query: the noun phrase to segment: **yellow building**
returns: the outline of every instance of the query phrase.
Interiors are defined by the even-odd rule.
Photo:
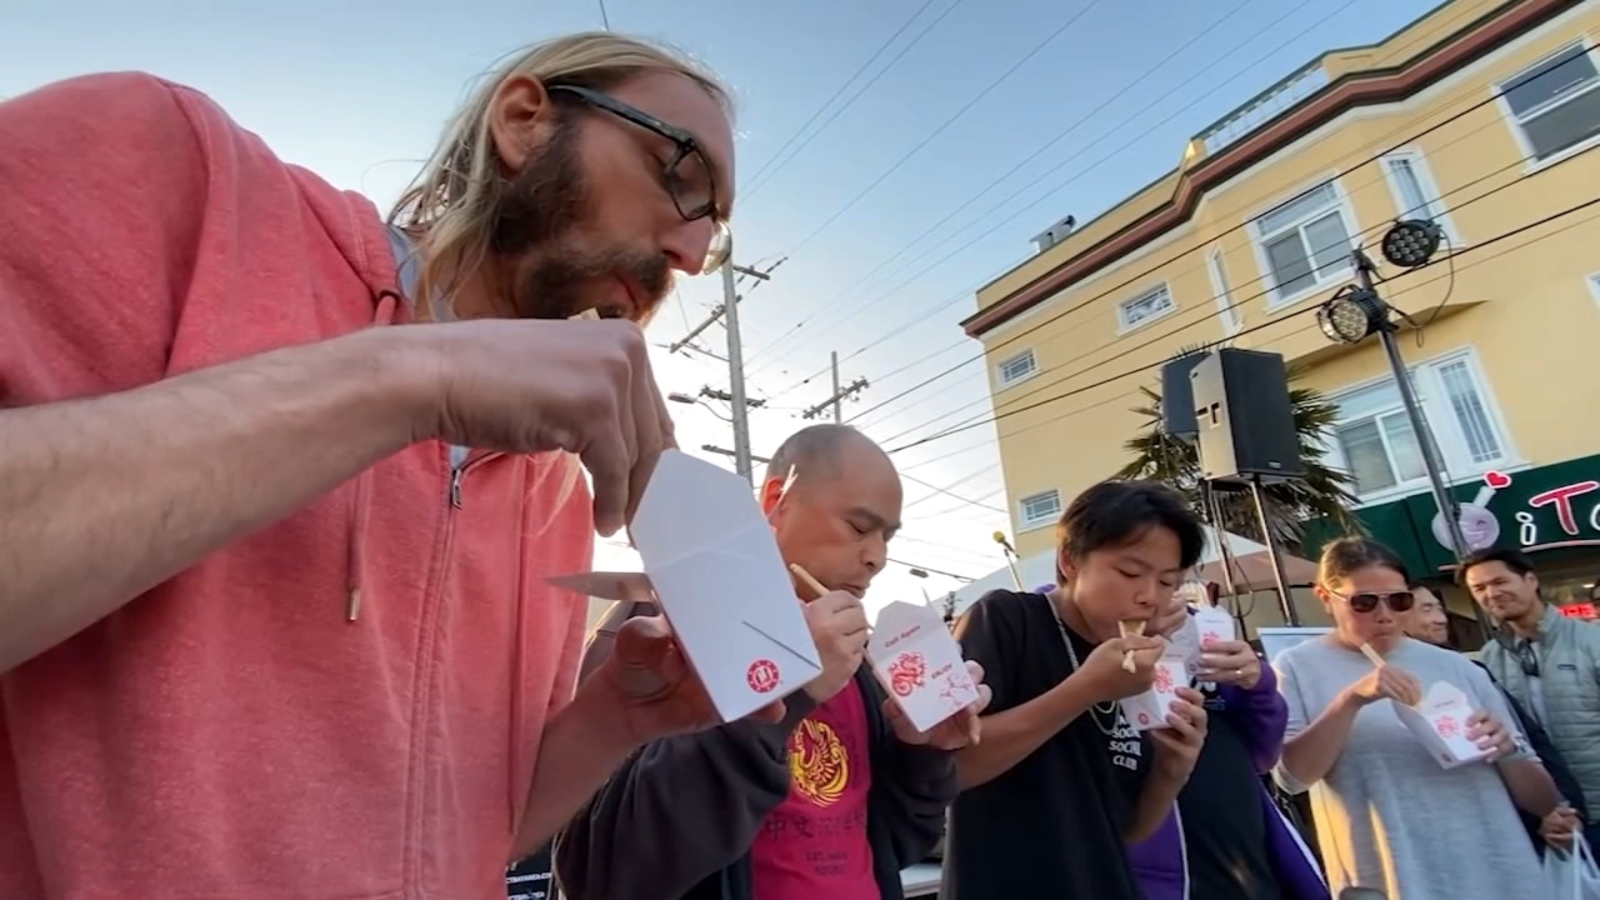
[[[1184,347],[1224,345],[1275,352],[1306,369],[1301,381],[1338,403],[1342,421],[1328,438],[1334,463],[1356,475],[1364,518],[1376,536],[1394,545],[1428,575],[1452,560],[1427,529],[1434,511],[1417,444],[1376,338],[1352,346],[1332,343],[1318,328],[1316,310],[1337,289],[1354,281],[1350,247],[1363,243],[1374,258],[1383,235],[1398,218],[1434,219],[1449,242],[1434,264],[1410,271],[1380,262],[1382,296],[1426,327],[1402,332],[1404,354],[1458,498],[1482,502],[1500,527],[1499,544],[1535,549],[1548,586],[1580,592],[1600,568],[1600,282],[1600,203],[1545,221],[1600,194],[1600,79],[1600,0],[1452,0],[1376,45],[1329,51],[1190,140],[1178,167],[1091,221],[1041,234],[1036,255],[983,288],[964,330],[984,342],[1016,543],[1024,557],[1050,547],[1052,525],[1073,495],[1130,461],[1122,443],[1144,430],[1139,387],[1158,388],[1160,366]],[[1586,486],[1570,498],[1572,516],[1565,520],[1551,490]]]

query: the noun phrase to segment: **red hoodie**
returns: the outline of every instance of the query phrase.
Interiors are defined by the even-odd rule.
[[[504,897],[504,874],[546,721],[571,696],[585,620],[584,598],[546,586],[543,577],[588,567],[594,533],[587,490],[573,457],[472,455],[458,473],[440,442],[412,446],[281,522],[224,549],[56,647],[0,676],[0,899],[353,900]],[[27,405],[126,389],[229,360],[407,318],[386,233],[373,205],[282,162],[200,93],[136,73],[76,78],[0,105],[0,406]],[[361,588],[360,618],[346,622],[347,594]]]

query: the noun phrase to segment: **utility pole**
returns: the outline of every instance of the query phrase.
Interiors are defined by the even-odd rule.
[[[818,404],[805,410],[801,416],[808,420],[820,416],[824,409],[831,407],[835,424],[842,422],[842,401],[853,396],[868,387],[870,382],[865,378],[858,378],[841,390],[837,351],[831,353],[832,395]]]
[[[1387,314],[1377,331],[1387,357],[1393,377],[1401,397],[1403,407],[1418,443],[1431,491],[1451,541],[1451,549],[1459,564],[1471,552],[1461,528],[1458,508],[1443,479],[1443,469],[1431,431],[1423,415],[1411,381],[1410,372],[1403,359],[1396,336],[1397,327]],[[1353,251],[1360,288],[1382,303],[1373,276],[1376,266],[1362,250]]]
[[[670,353],[677,353],[687,349],[699,352],[723,362],[729,361],[725,358],[704,350],[693,343],[694,339],[722,318],[726,310],[726,304],[719,304],[709,312],[707,318],[693,328],[676,342],[666,346]],[[765,272],[741,266],[733,266],[735,272],[763,281],[770,279],[770,272],[778,267],[776,263]],[[738,300],[743,300],[742,295],[736,295]]]
[[[715,357],[692,343],[694,339],[724,316],[727,333],[727,363],[729,370],[729,391],[725,392],[705,388],[700,392],[701,396],[722,400],[730,404],[735,448],[728,454],[734,457],[736,471],[753,484],[753,469],[750,448],[748,413],[749,407],[762,405],[764,401],[750,401],[746,396],[742,355],[742,345],[738,317],[738,305],[742,298],[737,292],[736,275],[742,274],[759,282],[769,280],[771,271],[782,263],[782,258],[766,271],[735,265],[730,252],[729,260],[722,267],[724,301],[713,309],[706,319],[687,333],[684,337],[668,346],[669,352],[676,353],[687,348]]]
[[[730,257],[723,267],[724,306],[727,323],[727,338],[734,439],[734,458],[736,471],[753,485],[753,477],[740,330],[738,322],[738,297],[735,280],[736,270],[730,248]],[[766,279],[768,275],[750,270],[745,270],[754,277]]]

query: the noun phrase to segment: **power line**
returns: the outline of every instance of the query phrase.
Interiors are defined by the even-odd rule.
[[[1231,302],[1199,318],[1170,330],[1155,338],[1132,348],[1119,347],[1120,339],[1115,339],[1086,351],[1078,356],[1079,360],[1109,349],[1116,349],[1119,355],[1126,355],[1235,310],[1239,307],[1270,295],[1275,288],[1268,289]],[[1526,163],[1532,157],[1523,157],[1435,197],[1429,202],[1438,202],[1451,195],[1470,188],[1506,171]],[[1003,404],[1014,404],[1036,395],[1073,376],[1068,375],[1035,386],[1025,392],[1007,399]],[[902,432],[887,440],[893,440],[990,399],[985,397],[948,411],[932,420]],[[1480,200],[1520,183],[1522,179],[1517,179],[1451,206],[1453,210],[1463,209]],[[1374,234],[1389,227],[1388,221],[1352,234],[1351,240]],[[1341,259],[1313,267],[1314,272],[1346,266],[1347,260]],[[919,389],[923,384],[907,390],[860,414],[863,415]],[[1232,290],[1267,281],[1271,273],[1233,285]],[[1065,336],[1059,335],[1039,345],[1043,346]],[[1369,184],[1382,180],[1381,176]]]
[[[926,0],[889,38],[885,40],[871,56],[803,123],[755,173],[749,176],[749,184],[756,184],[764,174],[771,170],[775,173],[774,164],[780,169],[788,160],[778,163],[779,159],[832,104],[909,28],[911,24],[923,14],[936,0]],[[872,87],[870,83],[856,93],[838,112],[845,110],[864,94],[866,89]],[[904,49],[908,50],[927,33],[926,29]],[[879,73],[879,77],[900,60],[898,55],[884,70]],[[748,188],[743,191],[746,201],[756,188]],[[818,134],[832,121],[831,117],[818,131]],[[963,0],[957,0],[952,9]],[[944,14],[948,15],[949,9]],[[873,83],[878,79],[874,78]]]
[[[963,575],[946,571],[940,569],[907,562],[889,556],[887,562],[908,568],[939,575],[961,581],[970,582],[977,580],[974,576]]]
[[[945,430],[938,433],[886,451],[893,454],[986,424],[990,424],[1097,388],[1106,386],[1127,377],[1158,368],[1166,364],[1167,360],[1162,360],[1137,367],[1081,387],[1072,389],[1030,405],[995,414],[980,421]],[[1600,196],[1509,231],[1395,276],[1400,277],[1453,260],[1457,257],[1470,254],[1583,210],[1600,204]],[[1306,314],[1315,312],[1319,307],[1314,305],[1243,330],[1226,339],[1200,345],[1197,349],[1206,350],[1221,346],[1236,337],[1266,329]],[[1412,288],[1392,292],[1391,297],[1407,292]]]
[[[1124,348],[1119,355],[1127,355],[1145,349],[1174,337],[1180,333],[1218,316],[1237,307],[1266,297],[1272,292],[1271,288],[1245,297],[1187,324],[1180,325],[1130,348]],[[1008,410],[996,410],[1002,417],[1016,410],[1015,404],[1037,395],[1050,388],[1092,371],[1104,363],[1092,363],[1073,372],[1066,373],[1034,388],[1023,394],[1008,399],[1002,406],[1013,406]],[[950,411],[929,421],[902,431],[885,440],[888,443],[934,424],[976,404],[970,403]],[[1485,192],[1455,206],[1457,210],[1465,208],[1471,204],[1511,187],[1522,183],[1528,175]],[[1525,162],[1525,159],[1519,159],[1455,190],[1463,189]],[[964,430],[967,424],[984,418],[984,414],[980,413],[947,430],[953,432]],[[1255,329],[1247,329],[1238,333],[1226,336],[1214,344],[1218,345],[1229,342],[1241,334],[1249,333]],[[1359,233],[1354,237],[1362,237],[1369,233],[1389,226],[1385,223]],[[1343,260],[1317,267],[1320,269],[1343,264]],[[1273,322],[1284,319],[1272,319],[1255,328],[1269,327]],[[1301,310],[1290,315],[1299,315],[1307,310]],[[1263,279],[1255,279],[1247,284]]]
[[[923,260],[961,235],[966,233],[985,219],[1034,187],[1128,124],[1139,121],[1142,116],[1170,98],[1169,94],[1163,94],[1080,148],[1063,160],[1008,195],[998,203],[991,206],[974,219],[910,261],[909,265],[897,269],[894,274],[898,274]],[[1159,122],[1115,148],[1107,155],[1066,181],[1051,189],[1044,197],[1053,195],[1105,162],[1137,143],[1187,111],[1196,103],[1217,93],[1259,66],[1261,61],[1257,59],[1214,86],[1210,90]],[[1002,176],[970,198],[943,220],[896,253],[891,259],[897,257],[919,242],[931,232],[950,220],[977,200],[990,193],[1019,168],[1035,157],[1030,156],[1011,171]],[[951,258],[947,257],[939,262],[923,268],[915,275],[886,292],[858,307],[860,311],[875,306],[906,287]],[[783,334],[772,344],[754,350],[751,355],[752,361],[770,353],[780,344],[788,339],[819,314],[821,309],[803,319]],[[1277,53],[1316,29],[1356,1],[1347,0],[1345,6],[1340,7],[1281,44],[1270,53]],[[1236,54],[1230,53],[1219,57],[1190,77],[1196,78],[1206,73],[1225,60],[1234,58]],[[988,279],[984,279],[958,294],[946,307],[964,298]],[[1000,225],[1008,224],[1041,202],[1043,197],[1003,221]],[[1047,147],[1071,133],[1071,128],[1051,140]],[[1173,57],[1182,53],[1181,49],[1156,66],[1159,68]],[[1269,28],[1245,40],[1246,45]],[[828,330],[837,327],[850,317],[831,326]],[[1001,226],[995,226],[991,231]]]
[[[899,398],[927,386],[1024,338],[1041,328],[1088,307],[1129,287],[1172,264],[1217,244],[1224,238],[1247,228],[1255,219],[1245,219],[1205,241],[1172,255],[1103,291],[1097,293],[1056,313],[1030,329],[987,347],[975,356],[944,370],[913,388],[857,414],[858,418]],[[1470,113],[1500,99],[1503,92],[1497,92],[1365,159],[1337,172],[1325,180],[1290,198],[1278,206],[1292,203],[1329,182],[1337,180],[1461,119]],[[1535,73],[1528,77],[1543,76],[1584,56],[1580,55],[1564,61],[1555,67]],[[1512,90],[1523,82],[1506,87]]]
[[[1155,131],[1182,111],[1180,111],[1153,126],[1104,156],[1088,167],[1040,195],[1032,203],[1013,213],[1006,219],[987,229],[992,232],[1010,223],[1099,166],[1116,156],[1123,150]],[[1050,175],[1081,154],[1080,151],[1011,194],[991,207],[967,224],[912,260],[912,265],[926,258],[966,232],[979,225],[993,213],[1003,208],[1013,200],[1022,195]],[[845,357],[847,361],[882,343],[900,335],[913,326],[929,319],[931,314],[940,312],[970,297],[973,291],[992,279],[983,278],[957,293],[931,312],[922,311],[915,317],[898,327],[889,329],[884,334]],[[935,269],[947,263],[961,252],[957,251],[956,255],[948,255],[938,261],[926,266],[910,277],[904,280],[886,293],[868,302],[865,306],[871,306],[911,285]],[[1095,145],[1106,136],[1136,119],[1159,102],[1159,100],[1138,112],[1082,149]],[[1458,115],[1439,123],[1435,127],[1441,127],[1493,101],[1495,97],[1490,98],[1461,111]],[[1364,146],[1372,146],[1412,126],[1408,123],[1367,142]],[[1218,85],[1200,99],[1215,93],[1222,87],[1237,79],[1254,67],[1253,63]],[[751,354],[752,360],[769,352],[789,335],[793,333],[793,328],[772,345],[758,349]],[[1423,135],[1416,135],[1378,154],[1373,158],[1379,158]],[[1373,161],[1369,158],[1348,168],[1345,172],[1338,173],[1332,178],[1337,178]],[[1286,46],[1306,33],[1318,27],[1325,18],[1280,47]],[[982,359],[981,355],[954,367],[959,368]],[[1153,268],[1158,269],[1180,257],[1174,257]],[[1112,288],[1107,293],[1116,292],[1127,285],[1123,284]],[[1441,109],[1448,109],[1459,100],[1444,105]],[[1152,269],[1140,274],[1137,278],[1141,278],[1153,271]],[[1194,252],[1200,248],[1193,248],[1183,255]],[[1348,157],[1359,151],[1343,154]],[[1226,233],[1217,236],[1217,240],[1227,235]],[[1417,39],[1416,43],[1432,35]],[[758,366],[757,373],[766,366]],[[1293,202],[1297,197],[1284,202]],[[969,243],[969,248],[978,245]],[[1249,224],[1245,221],[1239,227]],[[906,266],[897,271],[905,271]],[[1264,195],[1260,200],[1266,200]],[[1569,60],[1560,64],[1565,65]]]
[[[597,2],[602,19],[603,29],[607,31],[611,30],[608,13],[605,4],[605,0],[597,0]]]
[[[941,495],[947,496],[968,505],[1000,513],[1007,513],[1004,509],[956,494],[946,488],[931,483],[908,475],[901,471],[900,478],[930,489]],[[977,474],[982,474],[982,470]]]
[[[1161,61],[1066,127],[946,215],[854,282],[840,291],[841,299],[829,304],[807,316],[788,333],[791,334],[826,311],[849,303],[855,289],[871,281],[872,277],[1006,181],[1029,164],[1068,137],[1076,134],[1079,128],[1204,39],[1249,4],[1252,0],[1245,0],[1241,4],[1167,54]],[[850,305],[845,316],[822,329],[811,333],[812,337],[831,332],[891,296],[890,291],[866,303]],[[1239,47],[1249,44],[1297,12],[1307,4],[1301,4],[1240,43]],[[1191,80],[1199,77],[1236,54],[1236,50],[1218,56],[1212,63],[1190,76]],[[1041,179],[1083,153],[1082,149],[1039,177]],[[1334,14],[1354,4],[1357,0],[1347,0]],[[1117,128],[1137,118],[1141,111],[1117,126]],[[752,358],[771,349],[765,348],[752,354]],[[1279,47],[1279,49],[1303,35],[1302,33]],[[1116,132],[1114,127],[1105,134]],[[1166,99],[1165,95],[1155,102]]]
[[[806,246],[851,209],[992,92],[998,88],[1022,67],[1085,15],[1100,4],[1103,0],[1092,0],[1052,32],[1032,49],[942,123],[832,215],[796,244],[789,252],[794,253]]]

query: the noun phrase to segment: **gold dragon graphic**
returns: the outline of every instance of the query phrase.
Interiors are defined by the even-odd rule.
[[[849,762],[845,748],[832,727],[823,722],[805,718],[790,738],[788,752],[793,783],[800,793],[820,807],[830,806],[841,798],[849,779]]]

